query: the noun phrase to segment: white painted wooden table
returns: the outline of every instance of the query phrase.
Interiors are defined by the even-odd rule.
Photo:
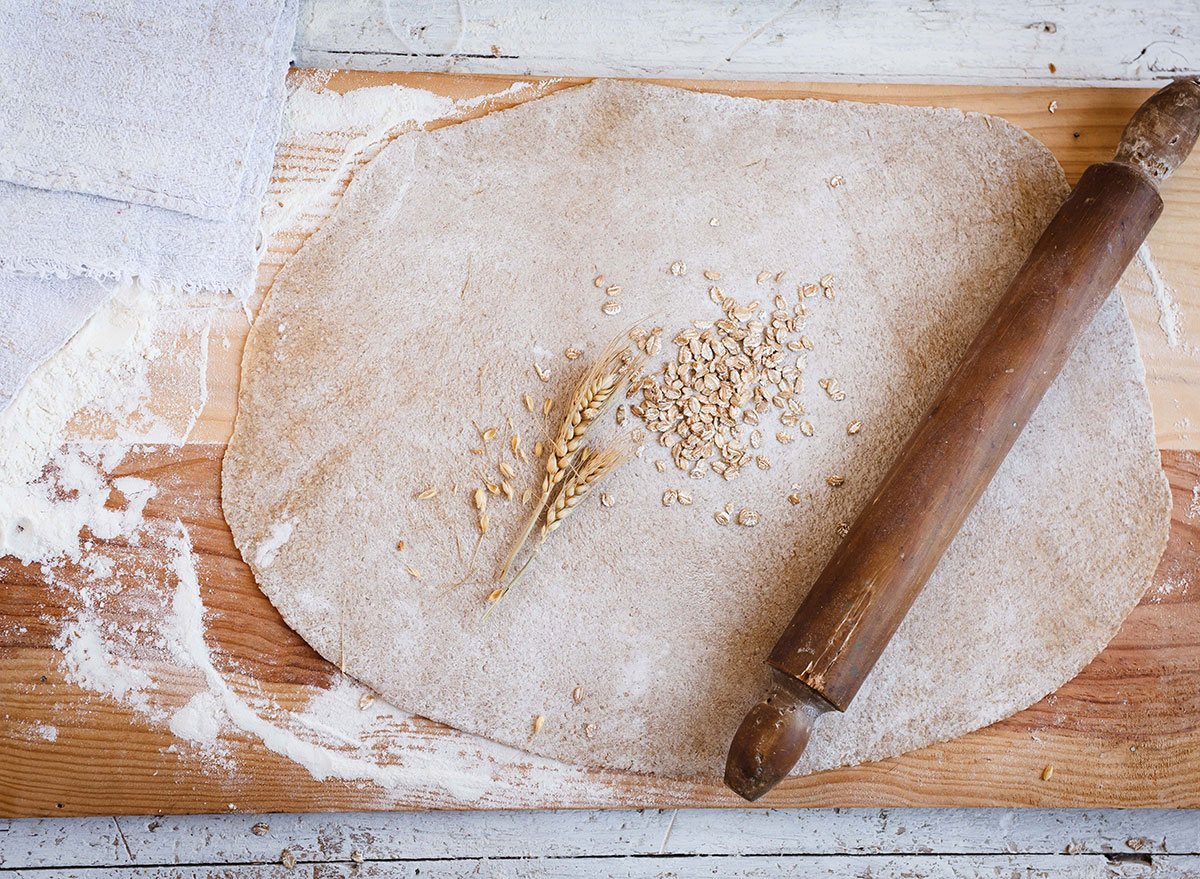
[[[51,819],[0,823],[0,876],[81,877],[282,877],[536,876],[541,877],[748,877],[785,875],[855,877],[1075,877],[1149,876],[1161,879],[1200,876],[1200,819],[1193,813],[1175,811],[959,810],[672,810],[663,811],[438,813],[196,816],[157,818]],[[295,857],[294,872],[283,865]]]
[[[0,820],[0,876],[78,877],[473,876],[890,876],[1019,877],[1200,876],[1200,814],[1180,811],[956,810],[675,811],[430,813]],[[993,3],[958,0],[894,3],[887,0],[751,0],[735,5],[709,0],[613,0],[609,3],[499,0],[304,0],[296,46],[297,64],[317,67],[578,76],[737,78],[777,80],[1149,86],[1181,75],[1200,75],[1200,3],[1195,0],[1129,0]]]

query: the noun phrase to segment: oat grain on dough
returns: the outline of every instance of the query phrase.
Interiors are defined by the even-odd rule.
[[[729,738],[763,669],[764,654],[852,520],[1068,189],[1049,152],[1006,123],[947,110],[740,99],[600,80],[458,125],[401,135],[356,174],[336,214],[282,268],[247,342],[237,421],[223,471],[223,510],[263,592],[318,653],[340,660],[336,607],[347,606],[346,671],[399,707],[566,762],[718,778]],[[877,758],[968,731],[1030,704],[1075,674],[1114,632],[1148,583],[1166,536],[1168,504],[1134,336],[1118,295],[1102,309],[846,715],[823,716],[800,771]],[[665,343],[693,320],[735,320],[706,296],[710,280],[664,277],[676,257],[722,269],[725,298],[747,305],[748,292],[784,292],[752,284],[756,271],[786,268],[799,284],[834,272],[837,299],[804,297],[807,324],[787,337],[812,336],[812,388],[800,391],[816,435],[770,449],[772,469],[694,483],[695,507],[759,510],[753,530],[660,506],[668,478],[645,460],[629,460],[604,487],[622,503],[581,508],[484,624],[479,610],[499,583],[472,582],[445,593],[437,587],[462,578],[453,535],[477,534],[473,504],[414,497],[423,488],[482,478],[472,414],[485,428],[522,409],[522,391],[563,399],[570,381],[563,349],[599,350],[624,321],[655,315]],[[531,509],[489,497],[490,530],[478,549],[477,574],[497,569],[518,520]],[[601,315],[602,289],[578,293],[600,271],[626,286],[622,315]],[[254,561],[273,524],[287,521],[293,530],[267,567]],[[471,256],[472,284],[489,291],[485,315],[457,298]],[[830,402],[814,382],[822,375],[842,378],[854,401]],[[770,155],[749,187],[739,161],[749,147]],[[824,477],[836,471],[854,475],[837,493],[836,521]],[[531,360],[562,363],[545,385],[532,375]],[[624,620],[618,640],[594,638],[602,620]],[[530,442],[557,426],[527,413]],[[715,619],[738,621],[736,645],[713,629]],[[289,322],[289,357],[276,359],[280,321]],[[833,171],[846,177],[832,212],[827,178]],[[760,429],[773,434],[784,411],[769,406]],[[634,671],[662,652],[653,683]],[[703,708],[662,695],[703,691]],[[593,186],[562,187],[585,164]],[[584,705],[571,707],[566,695],[586,679]],[[518,468],[522,488],[539,478],[532,463]],[[540,713],[549,719],[535,738],[529,722]],[[766,222],[782,210],[803,222]],[[412,536],[400,555],[390,536]],[[871,428],[848,435],[852,417]],[[489,366],[481,400],[478,369]],[[1005,586],[1003,613],[993,598]]]

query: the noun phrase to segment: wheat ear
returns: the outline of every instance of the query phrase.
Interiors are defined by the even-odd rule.
[[[566,415],[557,436],[547,452],[546,469],[541,496],[531,513],[528,521],[501,568],[499,578],[507,576],[513,562],[535,527],[554,490],[570,469],[577,453],[589,430],[601,417],[616,398],[629,376],[640,369],[644,358],[634,353],[627,332],[623,332],[611,341],[594,364],[586,372],[572,394],[567,406]]]
[[[567,479],[561,491],[547,510],[540,537],[539,544],[544,543],[548,536],[559,527],[575,508],[585,500],[595,486],[618,466],[632,457],[635,448],[631,441],[620,440],[589,456],[581,464],[577,471]]]
[[[589,496],[595,486],[616,468],[633,456],[636,446],[631,439],[622,439],[612,443],[594,454],[586,446],[579,452],[579,465],[567,479],[554,501],[546,510],[538,542],[522,566],[508,583],[494,592],[484,618],[488,616],[495,606],[519,580],[551,533],[558,529],[566,518]]]

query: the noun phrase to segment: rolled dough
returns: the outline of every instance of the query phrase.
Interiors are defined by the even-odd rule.
[[[1003,120],[949,110],[812,101],[761,101],[601,80],[463,124],[400,137],[356,177],[334,217],[281,271],[246,346],[237,426],[224,463],[223,506],[239,549],[282,616],[317,650],[403,709],[562,761],[676,775],[716,775],[734,729],[765,683],[764,657],[838,541],[837,524],[851,521],[1067,191],[1062,169],[1043,146]],[[1075,675],[1108,641],[1145,589],[1167,540],[1170,497],[1157,452],[1137,343],[1119,295],[1112,295],[918,600],[848,713],[823,717],[799,772],[876,759],[962,734],[1024,708]],[[485,620],[481,615],[498,566],[526,515],[518,497],[540,471],[507,452],[513,432],[526,450],[555,429],[562,409],[542,419],[541,400],[563,401],[592,356],[621,328],[646,315],[670,337],[693,320],[719,318],[703,269],[740,302],[797,299],[797,285],[833,273],[836,298],[810,297],[804,400],[816,435],[780,445],[775,414],[763,424],[771,470],[747,469],[736,481],[686,478],[655,442],[610,478],[611,507],[590,501],[547,543],[521,585]],[[490,496],[490,526],[477,551],[472,489],[496,478],[499,459],[515,466],[517,502]],[[713,513],[729,503],[761,513],[756,528],[717,525]],[[835,403],[817,386],[819,377],[836,377],[847,399]],[[692,506],[661,504],[668,487],[690,492]],[[483,456],[478,428],[500,427]],[[607,298],[622,303],[619,316],[600,312]]]

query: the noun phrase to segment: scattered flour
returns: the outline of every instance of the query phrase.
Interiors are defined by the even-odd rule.
[[[54,644],[62,652],[67,679],[89,690],[106,695],[137,708],[146,709],[148,704],[146,691],[152,686],[152,680],[146,672],[113,656],[100,624],[95,619],[85,616],[64,630]]]
[[[1200,484],[1193,486],[1191,502],[1188,513],[1188,519],[1194,519],[1200,516]]]
[[[1142,243],[1137,252],[1137,256],[1150,281],[1153,295],[1159,309],[1159,325],[1166,337],[1168,345],[1173,348],[1179,346],[1181,333],[1181,317],[1179,304],[1174,301],[1172,292],[1165,282],[1152,258],[1148,243]]]
[[[1149,603],[1160,603],[1164,597],[1185,592],[1190,588],[1191,584],[1188,578],[1182,576],[1168,577],[1163,578],[1153,589],[1149,597]]]
[[[171,732],[182,739],[197,743],[210,745],[215,742],[223,724],[224,718],[224,711],[217,697],[210,690],[204,690],[195,694],[184,707],[175,712],[170,718],[169,725]]]
[[[120,512],[103,508],[110,492],[95,465],[115,466],[128,442],[95,443],[87,450],[62,450],[68,426],[79,411],[98,409],[116,416],[132,414],[146,395],[146,378],[159,307],[159,295],[134,284],[120,289],[60,352],[35,371],[0,421],[0,447],[6,451],[0,463],[0,555],[12,554],[27,564],[62,556],[79,559],[79,532],[86,524],[108,535],[127,533],[139,520],[147,495]]]

